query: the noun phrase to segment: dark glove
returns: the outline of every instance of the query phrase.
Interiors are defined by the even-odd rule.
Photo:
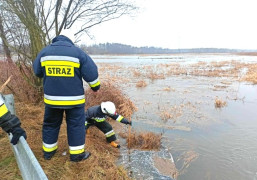
[[[121,121],[121,123],[126,124],[132,125],[132,122],[130,122],[126,119],[124,117]]]
[[[16,145],[19,140],[19,139],[22,135],[25,139],[27,138],[26,133],[21,127],[16,127],[12,129],[11,132],[13,136],[11,140],[11,143],[14,145]]]

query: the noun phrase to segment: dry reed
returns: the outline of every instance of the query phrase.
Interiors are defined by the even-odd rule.
[[[136,83],[136,87],[140,88],[148,86],[147,85],[147,83],[143,80],[141,80]]]
[[[32,81],[32,77],[30,77],[31,71],[33,70],[20,67],[14,63],[13,62],[1,61],[0,59],[0,84],[3,84],[8,78],[11,74],[13,76],[12,79],[5,89],[4,93],[10,93],[14,94],[16,101],[36,102],[38,99],[40,93],[27,81]],[[21,72],[21,68],[23,72],[26,75],[31,78],[26,80]]]
[[[248,67],[248,70],[246,74],[243,78],[244,81],[251,82],[253,84],[257,84],[257,64],[252,64],[252,65]]]
[[[227,105],[226,101],[224,101],[221,99],[217,97],[216,97],[214,105],[215,105],[215,108],[221,108]]]
[[[159,150],[161,146],[161,140],[162,136],[161,134],[157,134],[152,132],[131,132],[130,136],[124,133],[120,133],[121,137],[128,139],[127,140],[128,143],[129,141],[128,147],[133,149],[148,150]]]
[[[134,70],[132,70],[134,77],[139,77],[143,74],[141,72]]]
[[[159,73],[158,75],[158,73],[153,71],[152,69],[146,76],[153,81],[159,79],[165,79],[165,75],[163,73]]]
[[[96,93],[91,90],[87,90],[86,93],[86,109],[92,106],[101,104],[101,102],[108,101],[109,101],[113,102],[116,106],[117,112],[125,117],[130,118],[133,113],[133,112],[137,110],[136,106],[133,103],[118,87],[111,83],[102,83],[99,92]]]

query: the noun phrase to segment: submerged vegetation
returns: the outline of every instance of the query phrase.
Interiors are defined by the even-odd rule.
[[[217,98],[219,97],[216,97],[215,102],[216,103],[214,103],[216,108],[221,108],[227,105],[227,102],[223,101],[224,100]]]
[[[129,148],[133,149],[148,150],[160,150],[161,146],[161,142],[162,134],[158,134],[151,132],[136,132],[132,131],[132,132],[128,134],[126,133],[120,133],[120,136],[127,139],[128,147]]]
[[[147,83],[143,80],[141,80],[136,83],[136,87],[140,88],[148,86],[147,85]]]

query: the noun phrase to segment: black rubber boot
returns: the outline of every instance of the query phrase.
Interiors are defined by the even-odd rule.
[[[47,152],[43,151],[44,153],[44,158],[45,160],[49,160],[53,157],[57,150],[55,150],[51,152]]]
[[[88,158],[90,158],[88,157],[92,154],[89,152],[82,152],[84,153],[73,155],[75,154],[71,154],[70,157],[70,161],[77,162],[84,160],[86,160]]]

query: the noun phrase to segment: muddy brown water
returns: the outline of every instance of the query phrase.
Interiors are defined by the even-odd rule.
[[[131,67],[140,70],[145,66],[152,66],[156,68],[158,64],[172,63],[176,62],[184,65],[201,61],[205,62],[235,60],[241,62],[257,63],[257,57],[249,56],[225,55],[201,55],[185,54],[187,55],[155,56],[92,56],[96,63],[101,67],[101,63],[114,64],[124,68],[109,74],[114,76],[130,79],[125,83],[119,82],[122,88],[138,107],[138,111],[133,114],[133,129],[140,131],[150,131],[163,134],[162,143],[162,147],[160,151],[147,151],[129,150],[124,147],[120,149],[122,155],[119,162],[121,164],[131,172],[131,176],[137,179],[173,179],[174,172],[161,167],[173,167],[173,163],[178,172],[174,178],[181,180],[198,180],[202,179],[211,180],[257,180],[257,86],[247,83],[224,77],[208,77],[181,75],[177,76],[165,76],[165,78],[152,81],[144,77],[134,77],[131,73]],[[227,102],[227,105],[222,108],[215,108],[214,102],[217,97]],[[138,79],[144,79],[148,85],[143,88],[137,88],[136,83]],[[170,115],[166,119],[162,116],[165,112]]]

